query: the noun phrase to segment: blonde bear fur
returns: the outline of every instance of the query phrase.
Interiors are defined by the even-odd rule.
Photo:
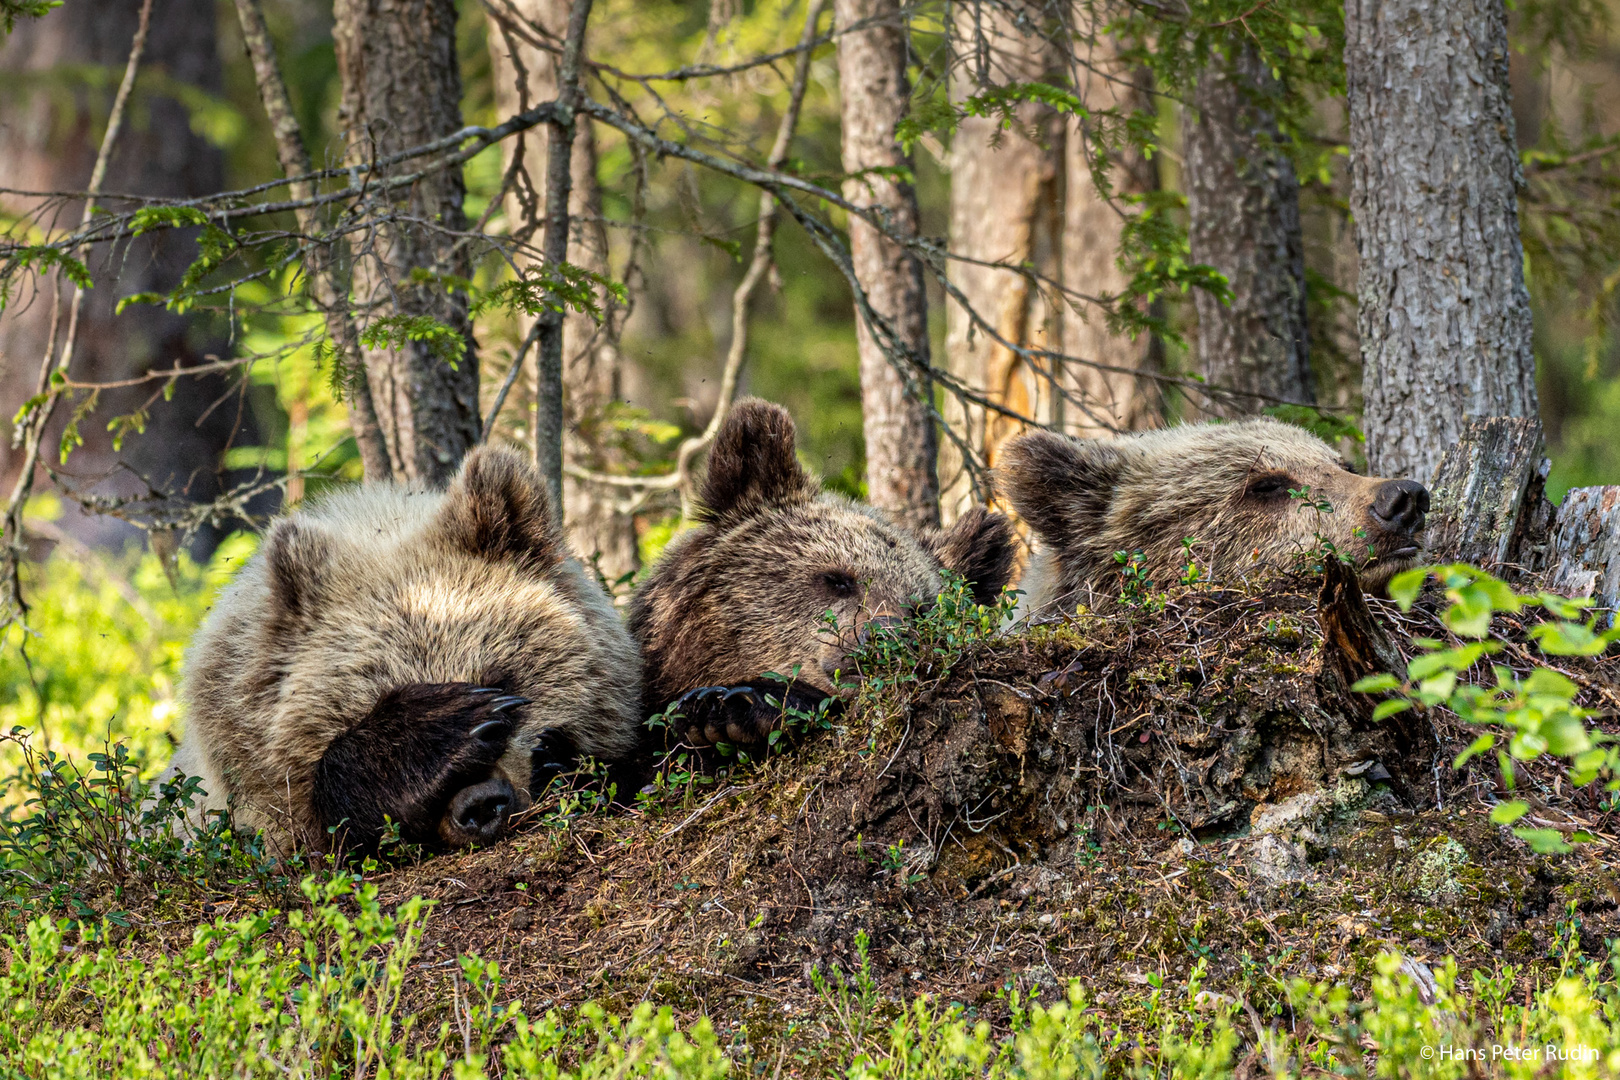
[[[1226,581],[1294,565],[1323,539],[1358,565],[1366,588],[1380,588],[1394,573],[1416,564],[1429,494],[1418,483],[1357,476],[1330,446],[1305,430],[1267,417],[1232,423],[1199,423],[1114,438],[1082,440],[1041,430],[1009,442],[997,472],[998,485],[1039,540],[1022,584],[1020,614],[1108,602],[1121,592],[1117,552],[1142,552],[1144,574],[1159,587],[1180,579],[1188,560],[1183,540],[1193,539],[1192,558],[1204,576]],[[1332,508],[1325,512],[1311,507],[1324,499]],[[1309,489],[1308,499],[1289,495]]]
[[[605,759],[620,758],[638,744],[640,691],[638,651],[601,586],[569,553],[539,475],[524,458],[503,449],[475,449],[446,492],[383,483],[344,491],[278,522],[217,603],[187,654],[184,683],[187,731],[172,768],[201,777],[208,799],[198,812],[229,809],[238,828],[266,830],[276,847],[329,848],[331,826],[317,810],[316,771],[333,743],[375,721],[396,734],[346,749],[343,761],[360,761],[376,775],[351,780],[385,790],[341,790],[338,798],[363,809],[373,799],[402,799],[431,818],[450,793],[432,787],[508,782],[516,799],[505,815],[526,805],[543,741],[560,735],[571,750]],[[464,745],[468,726],[485,732],[483,743]],[[402,715],[379,719],[372,712],[384,702]],[[417,719],[439,725],[432,733],[415,729]],[[340,787],[352,781],[339,774],[322,781]],[[365,848],[377,837],[359,836],[352,843]],[[392,760],[414,751],[423,760]]]

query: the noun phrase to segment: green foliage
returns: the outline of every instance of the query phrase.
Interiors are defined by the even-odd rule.
[[[948,137],[968,117],[995,118],[1003,132],[1019,126],[1018,106],[1031,103],[1042,104],[1059,113],[1084,117],[1089,115],[1079,97],[1065,89],[1042,82],[1029,82],[993,87],[955,102],[934,98],[925,100],[897,125],[895,135],[907,155],[911,154],[918,139],[928,132]]]
[[[182,651],[221,585],[255,548],[255,538],[242,533],[224,542],[204,568],[180,553],[172,586],[156,553],[132,551],[119,555],[94,551],[70,551],[60,547],[42,564],[23,564],[24,585],[31,602],[27,632],[14,624],[0,639],[0,732],[21,726],[31,729],[41,746],[80,759],[111,741],[127,742],[133,759],[149,768],[166,761],[171,749],[170,732],[178,716],[177,690]],[[51,501],[37,498],[29,506],[33,518],[51,517]],[[0,768],[18,764],[13,753],[0,752]]]
[[[153,904],[161,911],[171,897],[186,899],[240,885],[255,885],[261,894],[275,896],[285,892],[287,864],[273,866],[258,837],[236,836],[222,816],[195,830],[187,824],[187,813],[203,796],[197,777],[176,776],[159,784],[146,782],[126,743],[105,743],[102,751],[88,755],[88,768],[49,751],[36,751],[20,726],[0,738],[19,752],[22,765],[0,800],[0,912],[60,913],[84,924],[130,925],[126,906]]]
[[[727,1076],[730,1066],[707,1019],[682,1032],[669,1011],[644,1002],[626,1019],[586,1005],[575,1024],[565,1024],[555,1011],[531,1021],[518,1002],[502,1002],[498,965],[464,957],[446,981],[452,1016],[432,1026],[402,1012],[400,995],[419,952],[427,904],[413,897],[390,913],[381,909],[376,887],[339,874],[326,882],[304,881],[305,908],[270,910],[233,921],[221,919],[199,929],[191,946],[175,955],[133,956],[89,932],[73,944],[68,925],[43,916],[30,920],[22,934],[5,938],[7,961],[0,978],[0,1001],[6,1002],[6,1022],[0,1025],[0,1057],[15,1076],[81,1077],[174,1075],[472,1077],[500,1068],[508,1075],[564,1078],[649,1077],[707,1080]]]
[[[917,613],[895,629],[879,627],[850,652],[863,700],[894,692],[912,693],[918,686],[944,680],[961,657],[978,644],[995,638],[1015,607],[1017,593],[1005,589],[993,605],[978,604],[967,582],[954,572],[943,571],[943,588],[934,603],[921,605]],[[839,631],[829,612],[829,629],[835,633]]]
[[[473,304],[470,314],[475,317],[493,310],[520,311],[532,318],[547,312],[579,311],[599,322],[605,317],[598,299],[598,289],[604,290],[621,304],[627,302],[628,294],[624,284],[568,262],[555,267],[548,266],[518,278],[502,282],[488,290]]]
[[[24,245],[6,252],[4,263],[0,265],[0,313],[4,312],[11,299],[12,291],[19,277],[26,272],[42,275],[53,269],[81,290],[93,288],[93,280],[87,266],[79,259],[58,247],[47,245]]]
[[[38,18],[62,4],[62,0],[0,0],[0,30],[8,35],[14,30],[16,18]]]
[[[426,344],[428,350],[455,369],[466,353],[467,343],[461,332],[430,315],[394,313],[373,319],[360,333],[360,344],[367,349],[403,350],[410,343]]]
[[[1612,737],[1586,725],[1593,712],[1574,704],[1580,688],[1564,674],[1542,665],[1522,679],[1505,665],[1492,665],[1494,686],[1465,681],[1487,655],[1502,651],[1502,642],[1490,638],[1492,618],[1496,612],[1516,613],[1528,606],[1541,606],[1552,618],[1533,627],[1529,635],[1548,656],[1599,655],[1620,637],[1620,627],[1600,630],[1595,615],[1577,622],[1590,601],[1572,600],[1546,593],[1520,594],[1495,577],[1465,563],[1411,570],[1396,576],[1388,586],[1390,596],[1406,610],[1414,603],[1425,580],[1432,576],[1443,585],[1449,604],[1441,620],[1464,644],[1450,645],[1434,639],[1417,639],[1424,651],[1408,662],[1405,680],[1389,673],[1360,679],[1353,690],[1393,695],[1375,707],[1374,719],[1384,719],[1416,706],[1448,708],[1466,723],[1499,730],[1482,733],[1453,763],[1459,768],[1474,756],[1496,749],[1506,730],[1506,751],[1497,751],[1504,784],[1514,788],[1513,761],[1530,761],[1547,754],[1568,760],[1570,781],[1579,787],[1607,775],[1609,790],[1620,790],[1620,749]],[[1539,852],[1568,851],[1566,840],[1556,830],[1520,828],[1514,832]],[[1499,803],[1491,817],[1500,825],[1521,819],[1530,809],[1522,800]]]

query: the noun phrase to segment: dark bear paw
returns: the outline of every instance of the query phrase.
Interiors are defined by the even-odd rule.
[[[672,703],[669,711],[676,716],[674,726],[688,743],[699,746],[727,743],[746,746],[770,742],[771,733],[782,729],[790,711],[815,714],[830,697],[825,693],[798,683],[784,684],[770,679],[736,685],[699,687],[684,693]]]
[[[354,851],[375,851],[392,821],[405,841],[437,847],[492,842],[502,834],[518,800],[508,780],[491,775],[507,749],[517,720],[509,713],[529,700],[498,689],[461,684],[414,684],[386,694],[363,720],[331,742],[315,768],[313,802],[322,826],[342,832],[342,845]]]

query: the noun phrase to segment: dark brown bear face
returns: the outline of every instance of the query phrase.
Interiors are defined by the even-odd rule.
[[[876,626],[902,621],[935,600],[942,586],[942,568],[966,577],[980,602],[993,602],[1008,577],[1013,551],[1009,525],[1003,516],[972,511],[946,533],[919,536],[890,522],[876,510],[821,490],[795,459],[795,429],[787,412],[777,406],[753,400],[739,403],[720,432],[711,454],[704,488],[702,526],[674,541],[633,600],[631,626],[644,647],[650,708],[656,710],[694,687],[731,687],[773,672],[830,696],[838,691],[838,679],[853,676],[848,653]]]
[[[1142,551],[1147,575],[1160,584],[1177,579],[1186,560],[1183,540],[1192,539],[1195,562],[1210,576],[1229,581],[1257,570],[1287,569],[1324,540],[1358,565],[1367,588],[1380,588],[1396,573],[1417,564],[1430,498],[1421,483],[1357,476],[1325,442],[1299,428],[1266,418],[1226,424],[1193,424],[1112,439],[1078,439],[1049,432],[1033,432],[1009,443],[998,476],[1014,507],[1035,531],[1062,584],[1049,599],[1087,585],[1099,586],[1118,572],[1113,553]]]

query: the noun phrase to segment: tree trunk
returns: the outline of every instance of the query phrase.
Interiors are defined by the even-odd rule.
[[[468,277],[472,260],[450,232],[466,228],[462,207],[464,185],[459,169],[435,173],[369,207],[376,224],[354,238],[354,299],[366,322],[391,314],[430,317],[459,333],[467,349],[455,364],[428,342],[407,342],[400,348],[365,349],[365,372],[396,479],[445,483],[480,434],[477,354],[464,294],[433,282],[412,281],[412,271]],[[342,91],[338,121],[348,140],[347,162],[364,171],[374,159],[448,135],[461,128],[459,67],[456,52],[456,9],[452,0],[336,0],[334,38]],[[421,166],[419,158],[386,169],[403,173]]]
[[[0,186],[28,190],[83,190],[91,174],[112,90],[128,59],[140,5],[114,0],[84,0],[36,19],[23,19],[0,45],[0,117]],[[234,441],[247,446],[256,441],[251,422],[233,403],[210,409],[233,386],[226,376],[181,379],[167,400],[154,384],[102,392],[94,409],[77,423],[85,444],[71,452],[65,465],[81,491],[116,497],[147,497],[150,487],[189,500],[209,501],[223,489],[219,455]],[[214,5],[204,0],[164,0],[154,6],[137,89],[109,164],[102,190],[174,198],[199,197],[223,188],[223,154],[193,130],[182,102],[152,89],[146,74],[161,71],[169,81],[221,92]],[[226,354],[227,342],[204,335],[195,318],[142,304],[115,315],[117,299],[133,293],[174,289],[196,252],[192,232],[161,232],[93,252],[88,264],[97,286],[85,294],[69,376],[80,383],[131,378],[152,368],[201,364],[209,353]],[[26,283],[0,319],[0,413],[9,420],[35,391],[51,335],[53,292],[49,276],[36,291]],[[70,504],[63,527],[79,541],[119,547],[137,533],[112,517],[82,515]],[[108,420],[147,408],[145,434],[134,434],[116,451]],[[0,475],[8,492],[15,484],[22,453],[0,438]],[[78,226],[84,204],[72,200],[41,224],[64,230]],[[53,449],[81,397],[58,408],[41,445]],[[88,65],[112,73],[112,85],[92,92],[74,72]],[[61,288],[56,352],[60,352],[73,289]],[[34,208],[26,200],[5,194],[0,203],[6,213],[27,214]],[[214,533],[206,529],[194,554],[205,555]],[[105,198],[99,205],[121,210],[129,205]]]
[[[1232,391],[1192,403],[1204,415],[1235,417],[1257,413],[1276,400],[1304,404],[1315,403],[1306,319],[1306,297],[1298,181],[1269,104],[1282,92],[1251,43],[1239,42],[1225,59],[1216,55],[1199,78],[1184,128],[1185,184],[1188,198],[1190,255],[1193,262],[1211,265],[1227,277],[1233,293],[1229,306],[1204,290],[1195,291],[1198,367],[1209,385]]]
[[[1157,383],[1131,375],[1128,371],[1156,371],[1162,367],[1162,347],[1153,336],[1143,333],[1134,338],[1109,331],[1105,313],[1071,298],[1072,307],[1063,312],[1063,352],[1081,362],[1066,365],[1063,374],[1066,397],[1060,402],[1062,429],[1078,435],[1094,436],[1161,426],[1163,402]],[[1109,178],[1115,197],[1105,199],[1097,191],[1090,165],[1094,133],[1085,120],[1072,120],[1066,133],[1062,271],[1065,288],[1098,299],[1120,295],[1129,281],[1117,262],[1128,209],[1120,197],[1149,192],[1159,187],[1155,165],[1132,149],[1113,163]],[[1152,107],[1143,72],[1119,64],[1114,39],[1094,31],[1076,58],[1075,81],[1087,108],[1138,111]],[[1127,369],[1127,372],[1102,370],[1087,363]]]
[[[1060,227],[1057,184],[1062,144],[1053,111],[1028,103],[1017,110],[1021,128],[1003,132],[996,117],[966,117],[957,129],[951,151],[950,250],[979,261],[1035,266],[1053,275]],[[957,379],[1014,412],[1049,423],[1058,416],[1051,380],[987,334],[957,302],[947,302],[947,367]],[[960,6],[955,28],[957,51],[977,51],[980,62],[959,63],[952,76],[951,96],[958,101],[996,86],[1050,79],[1055,59],[1043,36],[1019,28],[1005,10],[987,5]],[[948,267],[949,277],[981,319],[1013,345],[1051,350],[1058,324],[1044,297],[1023,274],[953,260]],[[1017,422],[948,396],[944,404],[945,419],[987,463],[994,466],[999,444],[1019,432]],[[974,504],[973,485],[959,448],[950,441],[940,448],[941,516],[947,525]]]
[[[563,450],[566,463],[603,471],[615,464],[613,451],[602,436],[609,411],[619,398],[623,361],[618,344],[623,314],[606,290],[598,290],[598,301],[609,318],[600,327],[587,315],[571,311],[564,320],[563,387]],[[567,0],[513,0],[492,10],[488,33],[498,111],[504,117],[557,98],[557,53],[538,47],[537,40],[562,41],[571,9]],[[564,474],[562,482],[565,524],[573,550],[588,559],[597,555],[601,571],[611,581],[639,567],[634,517],[617,509],[612,490]],[[603,221],[593,124],[580,121],[572,148],[568,262],[604,275],[609,274],[608,241]],[[502,145],[508,167],[521,147],[522,175],[505,205],[511,233],[531,244],[541,225],[550,127],[544,124]],[[532,386],[524,410],[513,409],[513,416],[533,413]],[[538,261],[520,252],[517,265],[528,269]],[[518,325],[526,337],[534,320],[524,315]]]
[[[895,175],[870,173],[866,170],[911,168],[895,139],[895,127],[908,110],[907,25],[900,0],[835,0],[835,17],[838,28],[860,27],[838,37],[842,127],[842,164],[846,173],[857,174],[845,183],[843,194],[853,202],[881,209],[893,230],[904,236],[918,233],[918,209],[914,188]],[[898,371],[857,310],[868,501],[910,527],[931,527],[940,523],[936,475],[936,434],[931,415],[932,381],[916,369]],[[856,274],[874,312],[888,323],[902,348],[920,365],[928,364],[927,302],[920,262],[865,221],[852,217],[849,224],[851,252]]]
[[[1365,421],[1369,467],[1377,475],[1425,478],[1470,420],[1491,416],[1537,416],[1529,297],[1525,286],[1515,189],[1521,181],[1508,85],[1508,44],[1503,0],[1351,0],[1346,6],[1346,46],[1351,154],[1351,203],[1360,257],[1358,325],[1364,369]]]

